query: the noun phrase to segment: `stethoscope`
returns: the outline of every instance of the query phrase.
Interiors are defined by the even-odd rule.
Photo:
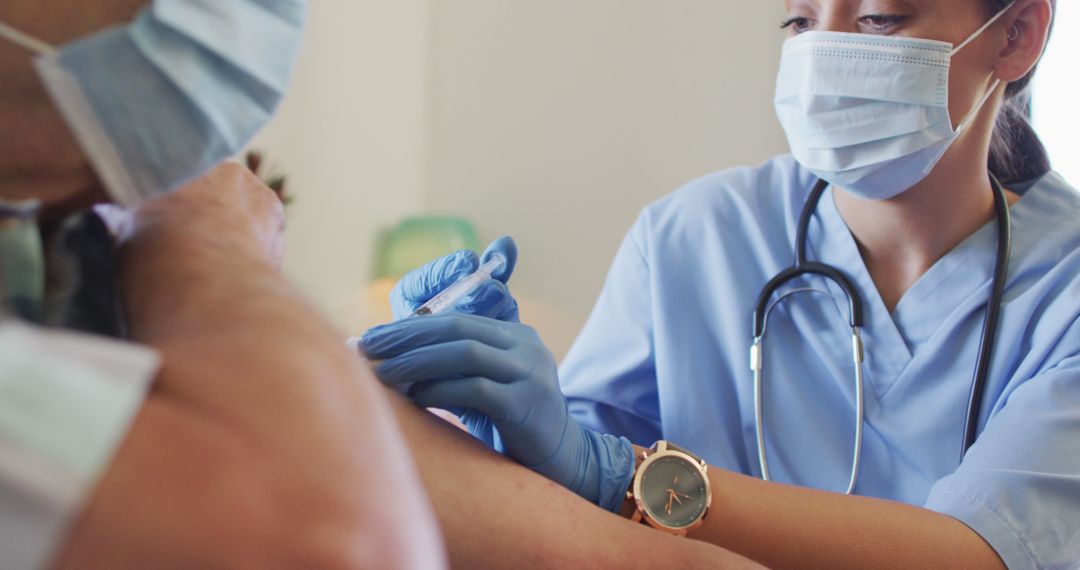
[[[764,342],[769,317],[773,309],[790,297],[800,293],[817,293],[832,297],[827,291],[810,288],[795,289],[784,294],[774,302],[769,302],[780,288],[792,281],[806,275],[818,275],[834,283],[844,292],[848,302],[848,315],[852,338],[852,354],[855,365],[856,425],[850,477],[845,494],[853,493],[858,476],[862,450],[864,413],[864,371],[865,353],[861,333],[863,325],[863,305],[857,290],[849,278],[835,267],[807,260],[807,241],[810,222],[824,192],[830,186],[825,180],[819,180],[813,189],[801,213],[796,241],[796,258],[794,266],[783,271],[766,284],[759,296],[755,307],[753,323],[753,343],[751,349],[751,367],[754,379],[755,422],[758,457],[763,480],[770,481],[764,434],[763,393]],[[971,388],[961,454],[961,459],[975,441],[1003,299],[1012,242],[1011,217],[1004,189],[998,180],[991,173],[990,178],[994,194],[998,241],[991,295],[986,310],[978,357]]]

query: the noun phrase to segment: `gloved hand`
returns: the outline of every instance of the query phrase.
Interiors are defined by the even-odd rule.
[[[453,308],[455,312],[480,315],[507,321],[519,321],[518,306],[506,287],[515,267],[517,258],[517,247],[511,237],[503,237],[494,241],[480,257],[470,250],[462,250],[431,262],[424,266],[405,275],[395,286],[390,295],[394,321],[406,318],[425,303],[461,278],[474,272],[496,252],[507,260],[504,269],[492,275],[492,279],[480,286]]]
[[[512,322],[519,322],[518,306],[505,285],[516,266],[517,248],[513,240],[506,236],[493,241],[481,256],[470,250],[462,250],[435,260],[405,275],[395,286],[390,295],[394,321],[410,317],[418,308],[461,278],[474,272],[494,254],[502,255],[506,262],[505,267],[492,275],[490,279],[460,301],[452,308],[453,312],[479,315]],[[454,413],[470,433],[490,448],[501,451],[498,433],[487,416],[470,409],[455,407],[446,407],[448,411]],[[398,385],[399,392],[409,389],[409,382]]]
[[[418,406],[464,410],[488,418],[501,436],[501,452],[527,467],[570,489],[584,498],[612,511],[618,510],[628,489],[635,462],[630,441],[584,428],[569,415],[566,399],[560,391],[555,360],[534,330],[526,325],[475,316],[450,313],[402,320],[372,329],[363,338],[361,346],[372,360],[385,360],[375,370],[382,382],[391,386],[415,382],[407,394]]]

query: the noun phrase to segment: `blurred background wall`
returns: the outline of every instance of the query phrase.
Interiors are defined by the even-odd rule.
[[[427,0],[315,0],[310,3],[309,25],[294,82],[278,115],[253,146],[266,152],[268,160],[288,176],[288,190],[296,199],[287,209],[289,239],[285,270],[324,311],[353,335],[380,319],[381,311],[366,302],[366,285],[370,282],[378,232],[408,215],[424,211],[427,173],[429,42]]]
[[[642,207],[698,176],[730,166],[756,163],[786,150],[786,142],[773,113],[772,94],[783,35],[777,27],[784,15],[781,1],[651,0],[446,0],[432,2],[430,16],[430,124],[426,207],[472,217],[487,237],[510,233],[518,241],[522,258],[511,287],[522,303],[522,319],[538,328],[556,356],[564,353],[588,316],[618,246]]]
[[[453,214],[472,220],[484,241],[508,233],[518,240],[522,256],[511,287],[523,304],[523,319],[538,328],[556,355],[562,357],[589,313],[617,247],[641,208],[692,178],[718,169],[759,162],[787,148],[770,103],[783,35],[777,26],[785,14],[779,0],[729,2],[702,0],[314,0],[307,43],[293,88],[278,118],[257,143],[288,176],[296,202],[289,208],[290,247],[285,270],[343,327],[354,334],[387,318],[379,291],[370,290],[379,234],[411,214]],[[1080,128],[1070,93],[1076,92],[1073,72],[1056,72],[1075,86],[1053,85],[1062,102],[1043,114],[1073,139]],[[1080,22],[1059,22],[1057,52],[1070,53],[1060,36],[1080,37]]]
[[[776,28],[783,15],[781,1],[722,3],[714,0],[440,0],[313,0],[307,43],[294,84],[278,118],[256,143],[288,177],[296,202],[289,207],[290,241],[285,271],[341,326],[355,333],[386,317],[369,290],[379,233],[406,216],[425,213],[455,214],[473,220],[483,241],[505,234],[514,235],[521,249],[520,266],[511,284],[523,303],[523,318],[538,328],[558,357],[565,352],[588,315],[618,245],[642,207],[696,176],[730,166],[758,162],[786,148],[770,104],[782,33]]]

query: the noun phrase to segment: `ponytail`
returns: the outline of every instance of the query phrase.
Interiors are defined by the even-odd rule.
[[[989,158],[989,170],[1005,185],[1035,180],[1047,174],[1051,169],[1048,153],[1030,121],[1031,111],[1030,88],[1014,94],[1007,93],[998,116],[991,142]]]

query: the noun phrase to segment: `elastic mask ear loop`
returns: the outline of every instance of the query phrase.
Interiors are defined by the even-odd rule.
[[[51,45],[41,40],[12,27],[6,23],[0,22],[0,38],[6,39],[11,42],[37,54],[44,56],[50,56],[55,54],[57,50]]]
[[[1001,84],[1001,80],[997,79],[981,100],[980,102],[958,126],[955,133],[958,135],[964,131],[975,119],[979,113],[992,96],[996,93]]]
[[[980,101],[957,127],[955,132],[958,135],[964,131],[975,119],[981,110],[989,100],[996,92],[1000,86],[1002,80],[996,79],[992,86]],[[950,58],[954,56],[965,47],[972,42],[1004,16],[1016,3],[1015,0],[1006,6],[963,42],[952,50],[950,54]]]
[[[953,49],[950,54],[950,57],[954,56],[972,42],[1004,16],[1008,11],[1012,9],[1017,0],[1013,0],[1004,8],[1000,11],[975,32],[964,41]]]

